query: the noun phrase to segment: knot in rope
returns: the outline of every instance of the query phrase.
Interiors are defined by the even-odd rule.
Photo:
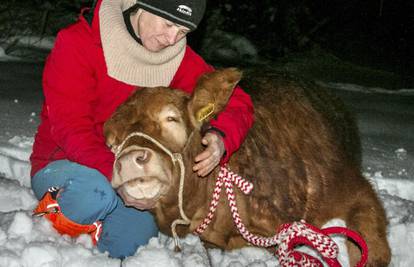
[[[284,224],[278,232],[281,242],[278,247],[277,252],[281,266],[323,266],[319,260],[307,254],[294,250],[295,246],[301,244],[307,245],[318,251],[325,261],[330,262],[329,266],[340,266],[336,259],[338,257],[339,251],[337,244],[321,230],[309,224],[302,220],[302,221],[289,224]]]
[[[244,194],[248,195],[253,189],[253,184],[240,176],[229,170],[228,167],[221,167],[220,170],[221,179],[223,179],[223,181],[227,181],[230,182],[238,187]]]

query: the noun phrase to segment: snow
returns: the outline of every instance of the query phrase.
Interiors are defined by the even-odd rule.
[[[414,90],[410,89],[388,90],[383,88],[373,87],[369,87],[369,88],[362,86],[353,84],[343,83],[329,83],[319,82],[321,85],[335,89],[350,91],[352,91],[369,94],[370,93],[392,94],[407,95],[414,95]]]
[[[186,266],[196,267],[209,266],[226,267],[247,266],[256,267],[280,266],[273,254],[260,248],[250,247],[228,252],[215,249],[206,250],[196,236],[190,235],[181,241],[182,252],[174,252],[172,239],[161,234],[156,238],[151,239],[147,245],[139,248],[134,256],[125,259],[122,263],[118,260],[110,258],[93,247],[88,236],[81,236],[75,239],[58,235],[43,217],[31,217],[31,211],[37,202],[30,188],[29,161],[34,136],[39,120],[38,116],[42,100],[40,80],[41,74],[41,64],[26,63],[22,61],[10,61],[11,58],[4,54],[4,50],[0,48],[0,124],[4,128],[0,133],[0,267],[27,266],[75,266],[79,267],[110,266]],[[384,204],[389,221],[388,236],[393,255],[391,266],[414,266],[414,255],[412,251],[414,244],[414,128],[414,90],[406,89],[391,91],[381,88],[367,88],[360,85],[325,83],[335,93],[339,95],[356,115],[362,138],[363,152],[363,173],[372,183]],[[342,252],[340,260],[346,266],[347,255],[343,239],[335,238]],[[334,220],[328,225],[342,225],[342,221]]]

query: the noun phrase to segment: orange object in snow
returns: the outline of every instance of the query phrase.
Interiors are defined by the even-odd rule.
[[[72,237],[76,237],[82,234],[90,234],[92,239],[93,244],[96,245],[99,239],[102,229],[102,224],[99,220],[90,225],[84,225],[76,223],[69,219],[61,212],[59,204],[57,202],[56,198],[59,192],[60,191],[52,186],[39,202],[37,207],[33,211],[33,216],[43,216],[52,222],[53,227],[61,234],[66,234]]]

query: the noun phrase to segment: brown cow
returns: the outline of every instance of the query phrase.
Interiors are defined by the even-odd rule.
[[[386,237],[386,219],[384,210],[369,182],[361,175],[358,149],[359,141],[355,125],[346,112],[341,111],[341,102],[313,84],[296,81],[283,74],[273,72],[258,74],[246,88],[254,88],[255,124],[244,143],[232,157],[229,163],[230,169],[254,183],[254,189],[248,197],[235,189],[239,212],[245,225],[252,233],[264,236],[272,236],[279,225],[303,219],[319,228],[332,218],[342,218],[349,228],[361,233],[368,245],[369,251],[368,266],[387,266],[390,261],[390,251]],[[129,198],[125,204],[132,203],[130,199],[153,206],[152,211],[162,232],[171,235],[170,224],[180,216],[178,205],[179,169],[167,153],[153,142],[140,136],[134,136],[125,140],[130,133],[141,132],[155,139],[172,152],[182,154],[185,162],[184,210],[191,222],[190,226],[178,226],[177,231],[180,236],[193,232],[207,214],[219,167],[206,178],[201,178],[192,172],[193,158],[202,150],[200,130],[202,123],[197,120],[197,114],[204,108],[214,104],[214,111],[207,119],[218,114],[224,107],[234,87],[242,76],[237,69],[226,69],[201,76],[192,97],[179,90],[160,87],[137,90],[115,113],[105,125],[105,134],[108,145],[119,150],[113,174],[112,185]],[[206,243],[225,249],[239,248],[248,245],[234,226],[226,197],[222,193],[215,218],[200,238]],[[348,250],[352,266],[360,259],[360,253],[357,247],[348,242]]]

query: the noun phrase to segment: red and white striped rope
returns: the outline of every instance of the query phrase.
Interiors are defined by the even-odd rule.
[[[212,199],[209,208],[209,212],[202,222],[197,228],[194,232],[194,234],[199,235],[201,235],[208,226],[212,220],[214,216],[219,200],[220,195],[223,184],[223,176],[222,178],[223,173],[221,172],[220,172],[218,177],[216,180],[216,184],[214,190]]]
[[[213,193],[212,201],[211,201],[208,214],[203,221],[197,228],[194,232],[196,234],[201,235],[208,226],[210,222],[211,222],[213,218],[218,204],[221,191],[224,181],[224,179],[229,179],[241,189],[245,194],[249,194],[253,188],[253,184],[240,176],[232,172],[226,167],[221,167],[218,178],[216,180],[216,184]]]
[[[266,237],[255,235],[249,232],[245,226],[238,212],[237,205],[233,188],[233,184],[237,185],[245,194],[249,194],[253,188],[253,184],[232,172],[225,167],[221,167],[216,183],[209,209],[209,213],[203,221],[194,232],[194,234],[201,235],[213,218],[218,204],[221,190],[224,183],[228,200],[234,223],[237,228],[244,239],[253,245],[261,247],[279,246],[278,251],[280,263],[284,266],[315,266],[316,261],[311,257],[294,257],[299,255],[291,252],[293,251],[289,246],[291,241],[300,237],[306,237],[316,249],[320,252],[323,257],[333,259],[337,257],[338,253],[338,246],[327,236],[310,229],[304,222],[297,222],[287,225],[283,228],[278,233],[271,237]]]
[[[279,236],[275,235],[271,237],[264,237],[252,234],[248,230],[245,226],[238,212],[238,209],[236,204],[235,195],[233,189],[233,184],[231,180],[228,176],[224,176],[223,178],[228,200],[234,223],[242,236],[245,240],[252,244],[256,246],[265,247],[274,246],[280,243]]]
[[[333,260],[338,257],[339,251],[337,244],[333,242],[331,238],[303,221],[283,225],[278,233],[279,237],[282,242],[278,245],[277,253],[279,257],[279,260],[282,266],[319,266],[320,262],[312,257],[297,257],[298,253],[292,249],[292,240],[300,239],[301,244],[307,243],[314,247],[322,256],[323,258]]]

